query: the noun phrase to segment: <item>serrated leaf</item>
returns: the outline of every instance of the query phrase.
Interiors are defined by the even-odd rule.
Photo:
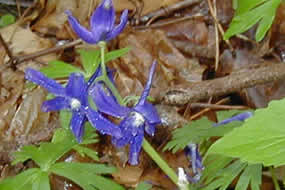
[[[215,180],[206,186],[203,190],[212,190],[218,188],[220,189],[218,190],[226,190],[227,188],[231,183],[240,173],[247,165],[247,164],[242,162],[238,160],[235,161],[227,167],[219,171],[217,175],[216,176],[218,179]]]
[[[75,150],[83,157],[87,156],[91,158],[96,161],[98,161],[99,160],[98,153],[95,151],[91,149],[80,145],[77,145],[72,148]]]
[[[92,75],[96,70],[100,63],[100,50],[88,50],[90,51],[82,50],[78,50],[79,54],[80,54],[81,62],[86,73],[86,76],[87,78],[92,76]]]
[[[235,190],[247,190],[249,185],[250,184],[251,184],[251,189],[253,189],[252,187],[254,187],[254,189],[255,190],[259,189],[260,184],[261,186],[262,170],[262,165],[260,164],[254,164],[252,165],[248,165],[245,169],[242,174],[239,178],[237,184],[235,188]],[[257,189],[256,188],[257,186]]]
[[[48,77],[51,78],[55,79],[56,78],[60,78],[69,77],[70,74],[73,73],[77,72],[85,74],[84,73],[81,69],[80,69],[64,62],[60,61],[52,61],[47,64],[49,65],[39,70]]]
[[[111,180],[110,180],[96,174],[110,174],[116,171],[115,167],[111,167],[101,164],[97,164],[75,163],[57,163],[51,167],[50,171],[60,176],[63,176],[71,180],[76,183],[80,186],[85,190],[95,190],[95,187],[99,189],[105,190],[106,189],[119,190],[123,190],[124,188]]]
[[[33,146],[34,145],[25,146],[19,151],[14,153],[15,159],[13,162],[13,164],[20,162],[23,162],[28,159],[32,159],[39,165],[41,169],[45,171],[62,156],[71,149],[72,149],[72,147],[78,143],[74,140],[72,140],[72,138],[74,139],[71,134],[67,133],[62,129],[58,129],[55,133],[53,140],[51,143],[42,142],[39,147]]]
[[[245,121],[243,126],[235,129],[214,143],[210,148],[208,154],[214,153],[232,157],[237,157],[243,160],[253,164],[258,163],[262,163],[266,166],[272,165],[276,166],[285,165],[285,127],[284,129],[285,117],[284,113],[285,111],[285,99],[278,101],[274,101],[270,102],[268,108],[260,109],[256,110],[254,116]]]
[[[142,183],[139,183],[135,190],[148,190],[152,188],[152,185],[148,183],[144,182],[140,182]]]
[[[42,172],[40,169],[36,168],[32,168],[22,172],[19,174],[13,177],[9,177],[4,180],[0,182],[0,189],[3,190],[20,190],[18,189],[25,190],[30,190],[32,189],[32,185],[36,178],[42,174]],[[44,190],[46,190],[45,188]]]
[[[177,129],[173,132],[173,136],[171,141],[164,147],[164,150],[168,150],[172,149],[172,152],[176,152],[181,149],[184,149],[188,143],[199,143],[211,137],[215,137],[222,136],[227,133],[234,129],[233,128],[241,126],[242,122],[238,121],[236,121],[217,127],[213,127],[213,122],[208,120],[208,119],[204,117],[198,120],[194,121],[193,121],[189,124],[186,125],[181,128]],[[227,111],[217,112],[219,120],[222,120],[230,117],[241,112],[242,111],[236,110],[232,110],[234,111]]]
[[[129,47],[125,47],[127,48],[124,48],[117,50],[112,51],[105,54],[105,62],[107,62],[115,59],[124,55],[129,52],[130,48]]]
[[[231,36],[244,32],[260,21],[256,34],[256,39],[257,41],[261,41],[272,24],[273,21],[276,13],[276,10],[281,2],[281,0],[267,0],[265,3],[265,0],[261,0],[259,1],[255,0],[253,1],[239,2],[239,7],[236,14],[231,23],[229,28],[224,35],[224,39],[228,40]]]

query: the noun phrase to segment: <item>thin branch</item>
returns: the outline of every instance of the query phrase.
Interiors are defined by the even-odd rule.
[[[132,22],[135,23],[148,23],[148,25],[150,24],[149,20],[153,21],[158,18],[161,17],[167,16],[172,13],[181,9],[183,9],[193,5],[201,2],[203,0],[186,0],[179,2],[173,5],[167,6],[169,7],[164,7],[148,14],[141,17],[140,17],[138,22]]]
[[[220,78],[194,83],[188,84],[181,87],[176,87],[169,90],[165,93],[161,95],[158,99],[159,100],[166,104],[175,105],[184,105],[190,102],[196,102],[205,99],[207,99],[212,96],[219,96],[239,91],[242,89],[252,87],[258,85],[280,80],[285,79],[285,63],[279,63],[275,64],[271,63],[264,63],[262,64],[257,64],[251,65],[246,68],[242,69],[237,72],[232,73],[231,75]]]

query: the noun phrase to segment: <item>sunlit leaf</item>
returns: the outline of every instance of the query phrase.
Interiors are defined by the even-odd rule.
[[[278,7],[281,2],[281,0],[253,0],[249,1],[243,0],[238,2],[238,8],[229,28],[224,35],[224,39],[229,39],[231,36],[244,32],[250,28],[254,25],[259,22],[259,25],[256,32],[256,36],[255,36],[257,41],[261,41],[264,37],[266,33],[269,29],[275,17],[276,11]]]
[[[48,77],[51,78],[55,79],[56,78],[60,78],[69,77],[70,74],[73,73],[77,72],[85,74],[84,73],[81,69],[80,69],[64,62],[60,61],[50,61],[47,66],[39,70]]]
[[[236,121],[217,127],[213,127],[214,122],[208,120],[208,119],[204,117],[200,119],[192,122],[186,125],[181,128],[176,129],[173,133],[173,135],[172,139],[164,148],[164,150],[168,150],[172,149],[173,152],[175,152],[186,147],[187,144],[192,143],[199,143],[211,137],[217,137],[222,136],[237,127],[241,126],[242,122],[238,121]],[[236,114],[243,112],[238,110],[232,110],[234,111],[229,111],[217,112],[219,120],[222,120],[230,117]]]
[[[92,50],[88,51],[84,50],[78,50],[79,54],[80,54],[81,62],[85,71],[86,75],[87,78],[91,76],[96,70],[100,63],[100,50]]]
[[[262,163],[266,166],[272,165],[276,166],[285,165],[285,130],[284,126],[285,120],[285,99],[282,100],[270,102],[268,107],[263,109],[259,109],[255,111],[254,116],[245,121],[242,127],[235,129],[214,143],[210,148],[208,154],[221,154],[227,156],[240,158],[241,160],[246,161],[250,163]]]
[[[124,188],[111,180],[103,177],[97,174],[110,174],[116,171],[116,169],[115,168],[100,164],[96,164],[74,163],[58,163],[54,165],[53,165],[50,171],[60,176],[63,176],[73,181],[83,188],[85,190],[94,190],[94,187],[104,190],[108,189],[117,190],[123,190]]]
[[[15,23],[16,19],[14,15],[8,14],[4,14],[6,15],[1,16],[0,21],[0,27],[4,27],[9,25]]]

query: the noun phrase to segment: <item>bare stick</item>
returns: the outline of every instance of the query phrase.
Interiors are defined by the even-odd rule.
[[[252,65],[245,69],[241,69],[240,71],[232,73],[231,75],[225,77],[194,83],[192,83],[182,87],[176,87],[169,90],[165,93],[161,95],[158,99],[162,101],[163,103],[173,105],[184,105],[188,103],[196,102],[200,100],[206,99],[212,96],[219,96],[227,94],[238,91],[244,88],[252,87],[256,85],[263,84],[274,81],[285,79],[285,64],[281,63],[275,64],[264,63],[260,64]]]

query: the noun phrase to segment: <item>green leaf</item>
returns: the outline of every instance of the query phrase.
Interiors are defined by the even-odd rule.
[[[173,135],[172,139],[164,148],[164,150],[168,150],[172,149],[172,152],[176,152],[181,149],[184,149],[187,144],[191,142],[192,143],[199,143],[211,137],[215,137],[222,136],[237,127],[241,126],[242,122],[238,121],[236,121],[217,127],[213,127],[213,122],[208,120],[208,119],[204,117],[198,120],[194,121],[193,121],[189,124],[186,125],[181,128],[176,129],[173,133]],[[218,119],[221,120],[231,117],[235,114],[237,114],[243,112],[238,110],[235,110],[231,111],[226,111],[218,112]]]
[[[32,190],[50,190],[50,186],[48,172],[42,172],[44,171],[40,172],[39,172],[37,177],[36,177],[32,183]]]
[[[285,127],[284,129],[285,117],[284,115],[285,111],[285,99],[278,101],[272,101],[267,108],[261,109],[256,110],[254,116],[246,120],[243,126],[235,129],[214,143],[209,149],[208,154],[214,153],[232,157],[237,157],[244,161],[251,163],[262,163],[266,166],[272,165],[276,166],[285,165]]]
[[[148,190],[152,188],[152,185],[148,183],[144,182],[140,182],[142,183],[139,183],[135,190]]]
[[[72,134],[67,131],[62,129],[58,129],[55,133],[53,139],[54,140],[50,143],[45,142],[41,143],[39,147],[33,146],[34,145],[25,146],[19,151],[14,153],[15,159],[13,162],[13,164],[20,162],[23,162],[28,159],[33,159],[40,167],[43,171],[47,171],[50,166],[54,163],[62,156],[71,149],[72,149],[73,146],[77,144],[77,143]]]
[[[127,48],[124,48],[117,50],[112,51],[105,54],[105,62],[107,62],[115,59],[124,55],[129,52],[130,48],[129,47],[125,47]]]
[[[60,61],[52,61],[47,64],[49,65],[39,70],[48,77],[51,78],[60,78],[69,77],[70,74],[76,72],[83,73],[84,75],[84,72],[80,69],[64,62]]]
[[[228,40],[231,36],[244,32],[260,21],[257,31],[255,36],[257,41],[261,41],[272,24],[273,21],[275,17],[276,11],[278,7],[281,2],[281,0],[253,0],[249,1],[243,0],[244,1],[240,1],[238,6],[237,13],[234,17],[231,23],[229,28],[224,35],[224,39]]]
[[[88,78],[92,76],[92,75],[96,70],[100,63],[100,50],[93,50],[89,51],[83,50],[78,50],[79,55],[80,53],[81,62],[86,73],[86,77]]]
[[[217,173],[215,177],[217,178],[205,187],[203,190],[212,190],[218,188],[220,189],[218,190],[226,190],[227,188],[231,183],[240,173],[247,165],[246,163],[242,163],[241,161],[237,160],[236,161],[229,165],[228,167],[224,168]]]
[[[58,163],[52,166],[50,171],[60,176],[63,176],[71,180],[76,183],[80,186],[85,190],[95,190],[95,187],[99,189],[105,190],[106,189],[119,190],[123,190],[124,188],[111,180],[108,179],[98,175],[99,174],[110,174],[116,171],[115,167],[111,167],[101,164],[97,164],[75,163],[67,163],[63,162],[65,163]]]
[[[244,163],[239,160],[233,161],[233,158],[227,157],[220,155],[209,155],[204,162],[205,170],[203,171],[203,175],[200,181],[200,185],[207,186],[202,190],[212,190],[216,189],[223,190],[227,189],[227,188],[237,176],[241,175],[237,180],[237,184],[234,190],[247,190],[249,186],[255,190],[259,190],[261,184],[262,168],[262,164],[256,164],[252,165],[247,163]]]
[[[72,148],[75,150],[83,157],[87,156],[93,159],[94,160],[99,161],[98,153],[95,151],[91,149],[80,145],[77,145]]]
[[[259,190],[259,186],[261,185],[262,173],[262,165],[260,164],[255,164],[253,165],[248,165],[239,178],[238,182],[235,188],[235,190],[247,190],[250,183],[251,183],[251,189],[254,190]]]
[[[34,190],[33,188],[33,184],[39,177],[43,175],[41,170],[37,168],[33,168],[22,172],[19,174],[13,177],[9,177],[4,180],[0,182],[0,189],[7,190],[32,190],[30,189]],[[42,189],[45,190],[50,190],[48,189]]]
[[[4,27],[9,25],[15,23],[16,19],[14,15],[8,14],[6,14],[2,16],[0,20],[0,27]]]
[[[73,114],[69,111],[60,111],[59,117],[61,126],[62,127],[67,130],[71,129],[70,128],[69,126],[72,115]]]

